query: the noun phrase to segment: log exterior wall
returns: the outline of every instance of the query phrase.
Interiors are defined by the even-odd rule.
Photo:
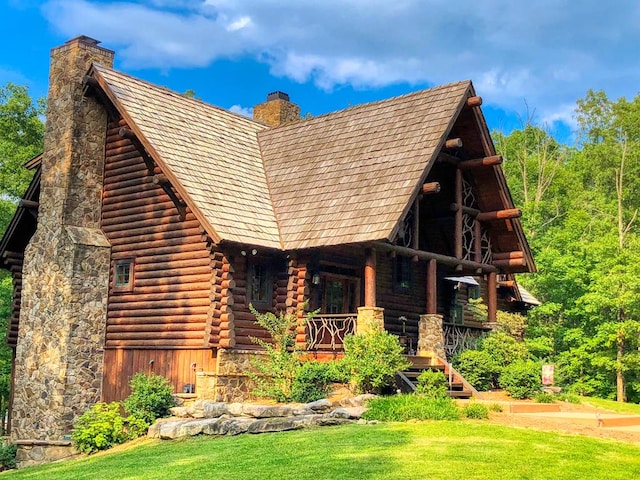
[[[166,375],[179,393],[184,384],[195,382],[192,369],[183,366],[203,362],[203,368],[211,368],[211,358],[206,362],[195,360],[211,356],[211,347],[216,346],[221,334],[220,304],[212,301],[213,294],[219,294],[224,273],[214,267],[223,260],[204,234],[201,225],[189,209],[183,221],[176,207],[161,186],[152,182],[153,175],[163,174],[158,167],[150,173],[141,156],[131,141],[118,136],[119,128],[128,126],[122,121],[109,123],[106,138],[106,155],[101,226],[112,247],[111,256],[106,341],[104,399],[121,399],[128,392],[128,380],[138,367],[146,371],[150,368],[145,362],[153,361],[154,372]],[[123,290],[114,285],[115,264],[120,261],[131,261],[133,267],[132,288]]]

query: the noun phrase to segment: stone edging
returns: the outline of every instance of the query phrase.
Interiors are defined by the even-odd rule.
[[[237,435],[243,433],[263,433],[283,431],[303,428],[311,426],[326,426],[365,421],[361,420],[361,416],[367,408],[363,405],[374,395],[362,395],[346,399],[336,406],[326,399],[304,404],[269,405],[246,403],[224,403],[205,400],[196,402],[188,407],[175,407],[171,409],[172,417],[160,420],[150,427],[148,434],[149,438],[171,439],[199,435]]]

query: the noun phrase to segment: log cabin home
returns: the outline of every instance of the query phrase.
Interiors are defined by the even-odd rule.
[[[52,444],[65,439],[75,418],[97,401],[122,400],[128,393],[128,381],[138,370],[168,376],[176,391],[225,400],[242,398],[244,372],[256,348],[250,337],[264,337],[248,307],[252,304],[261,311],[321,310],[319,315],[298,330],[296,341],[314,357],[338,355],[345,334],[357,332],[373,320],[401,338],[408,354],[432,354],[444,360],[489,329],[498,309],[519,311],[536,302],[519,290],[513,274],[536,271],[534,261],[511,197],[473,85],[467,80],[303,120],[298,107],[282,92],[270,93],[265,103],[255,106],[253,120],[113,70],[113,53],[87,37],[78,37],[52,50],[45,147],[43,154],[27,164],[36,174],[0,245],[0,264],[14,275],[15,295],[8,339],[15,353],[11,422],[13,438]],[[485,322],[469,307],[469,298],[482,298],[489,311]]]

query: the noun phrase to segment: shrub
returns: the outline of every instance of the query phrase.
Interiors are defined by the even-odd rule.
[[[131,393],[124,402],[124,406],[127,412],[138,419],[143,420],[149,426],[157,419],[168,415],[170,407],[174,406],[173,389],[169,383],[168,379],[162,376],[152,373],[148,375],[140,372],[133,376],[130,381]],[[135,423],[135,419],[130,420]]]
[[[489,411],[494,412],[498,412],[498,413],[503,411],[503,406],[498,403],[492,403],[488,405],[488,407]]]
[[[293,381],[291,395],[293,401],[300,402],[309,402],[321,399],[327,397],[329,384],[335,381],[338,376],[334,363],[330,362],[325,363],[309,361],[302,364],[296,373]]]
[[[350,376],[353,389],[360,393],[377,393],[383,388],[393,384],[396,372],[406,369],[410,365],[403,355],[403,348],[400,344],[397,337],[377,327],[373,327],[368,331],[362,334],[345,336],[344,343],[345,352],[343,361],[346,369]]]
[[[539,403],[552,403],[555,401],[555,397],[553,394],[545,392],[539,392],[534,395],[534,400]]]
[[[575,394],[569,393],[561,393],[556,395],[556,399],[559,401],[563,401],[569,403],[576,404],[580,404],[581,400],[579,396]]]
[[[488,419],[489,415],[487,406],[475,402],[471,402],[462,408],[462,413],[466,418],[473,419]]]
[[[269,342],[259,338],[251,337],[252,341],[260,346],[265,352],[265,356],[255,358],[252,363],[257,372],[247,372],[249,377],[255,382],[256,386],[253,393],[260,397],[272,398],[280,402],[287,402],[292,400],[292,391],[297,372],[302,366],[301,356],[302,352],[296,345],[295,340],[296,332],[300,322],[296,315],[289,313],[281,312],[277,315],[270,312],[260,313],[251,305],[249,305],[250,311],[256,318],[256,323],[268,332],[273,341]],[[316,312],[310,312],[303,321],[305,322],[312,318]]]
[[[429,398],[421,395],[407,394],[384,397],[373,398],[368,405],[369,409],[363,414],[363,418],[370,420],[389,421],[396,421],[401,422],[411,420],[457,420],[459,417],[459,412],[453,400],[449,397],[441,398]]]
[[[499,380],[500,386],[506,390],[513,398],[529,398],[540,391],[541,379],[540,365],[532,361],[517,361],[504,368]]]
[[[518,361],[523,361],[529,359],[529,354],[526,345],[512,337],[503,331],[495,331],[490,333],[487,337],[483,338],[480,343],[480,349],[488,353],[493,359],[499,371],[503,368],[512,363]]]
[[[0,471],[12,469],[16,467],[16,461],[17,445],[13,444],[2,444],[0,447]]]
[[[459,354],[453,361],[456,370],[475,388],[480,391],[486,391],[493,387],[497,386],[497,379],[500,371],[493,358],[488,352],[481,350],[466,350]]]
[[[475,299],[471,298],[468,298],[467,309],[471,314],[474,320],[480,322],[486,322],[488,318],[488,306],[486,305],[481,297]]]
[[[417,378],[418,383],[416,393],[431,398],[442,398],[447,397],[447,380],[444,374],[440,371],[424,370]]]
[[[120,413],[120,405],[117,401],[110,403],[99,403],[95,405],[88,411],[81,415],[74,426],[73,431],[71,436],[75,447],[78,451],[89,454],[98,451],[108,449],[129,439],[126,427],[126,423]]]
[[[526,326],[526,321],[525,317],[519,314],[502,311],[497,311],[496,320],[497,326],[497,330],[501,331],[518,340],[522,340],[523,339]]]

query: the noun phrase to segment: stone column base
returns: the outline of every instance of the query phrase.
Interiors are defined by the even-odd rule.
[[[358,313],[356,323],[356,334],[361,335],[373,330],[384,330],[384,308],[378,307],[358,307]]]
[[[443,316],[438,314],[426,314],[420,316],[419,324],[418,353],[419,356],[437,356],[443,359],[447,359],[444,347],[445,341],[443,327]]]

